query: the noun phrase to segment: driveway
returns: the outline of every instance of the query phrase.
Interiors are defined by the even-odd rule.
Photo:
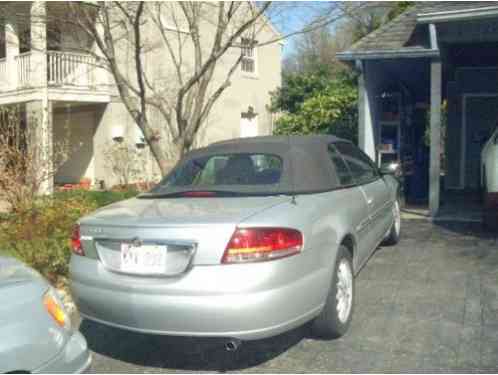
[[[351,328],[348,334],[339,340],[323,341],[311,339],[306,326],[272,339],[247,343],[236,354],[224,352],[214,340],[150,336],[126,332],[85,321],[79,326],[94,353],[93,372],[177,372],[181,371],[210,372],[221,370],[251,372],[316,372],[461,371],[498,370],[498,240],[482,232],[478,224],[454,223],[450,224],[411,220],[404,221],[402,239],[399,246],[380,248],[357,278],[357,301]]]

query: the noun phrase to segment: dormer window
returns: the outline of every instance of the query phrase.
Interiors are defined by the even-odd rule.
[[[256,47],[255,49],[256,42],[252,39],[246,38],[242,38],[241,43],[242,53],[241,68],[243,72],[248,73],[254,75],[256,74]]]

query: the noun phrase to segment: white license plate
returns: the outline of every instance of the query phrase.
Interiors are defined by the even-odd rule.
[[[124,272],[144,274],[154,274],[165,273],[166,269],[166,262],[167,246],[161,245],[148,245],[134,246],[133,244],[125,243],[121,243],[121,264],[120,269]]]

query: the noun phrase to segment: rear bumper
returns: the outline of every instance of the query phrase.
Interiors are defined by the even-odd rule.
[[[62,351],[53,359],[34,371],[34,373],[82,373],[88,371],[92,360],[85,338],[78,332],[74,332]]]
[[[99,261],[83,257],[73,257],[71,263],[72,290],[81,315],[85,318],[116,327],[139,332],[166,335],[238,338],[242,340],[252,340],[273,336],[299,326],[317,316],[323,307],[330,279],[328,268],[323,265],[312,271],[311,256],[302,254],[277,261],[246,265],[206,266],[196,266],[189,273],[178,278],[140,278],[113,273],[105,269]]]

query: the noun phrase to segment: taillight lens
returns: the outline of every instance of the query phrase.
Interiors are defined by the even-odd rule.
[[[60,327],[70,330],[71,328],[71,323],[70,319],[65,310],[62,303],[56,295],[56,292],[52,289],[48,290],[43,297],[43,304],[45,308],[48,313]]]
[[[241,263],[270,260],[280,258],[297,254],[301,251],[303,243],[303,238],[301,232],[295,229],[283,228],[238,228],[232,236],[228,244],[222,259],[222,263],[226,264],[231,263]]]
[[[78,255],[84,256],[84,252],[82,246],[80,232],[80,226],[78,225],[74,225],[70,240],[71,244],[71,248],[73,252],[74,253]]]

